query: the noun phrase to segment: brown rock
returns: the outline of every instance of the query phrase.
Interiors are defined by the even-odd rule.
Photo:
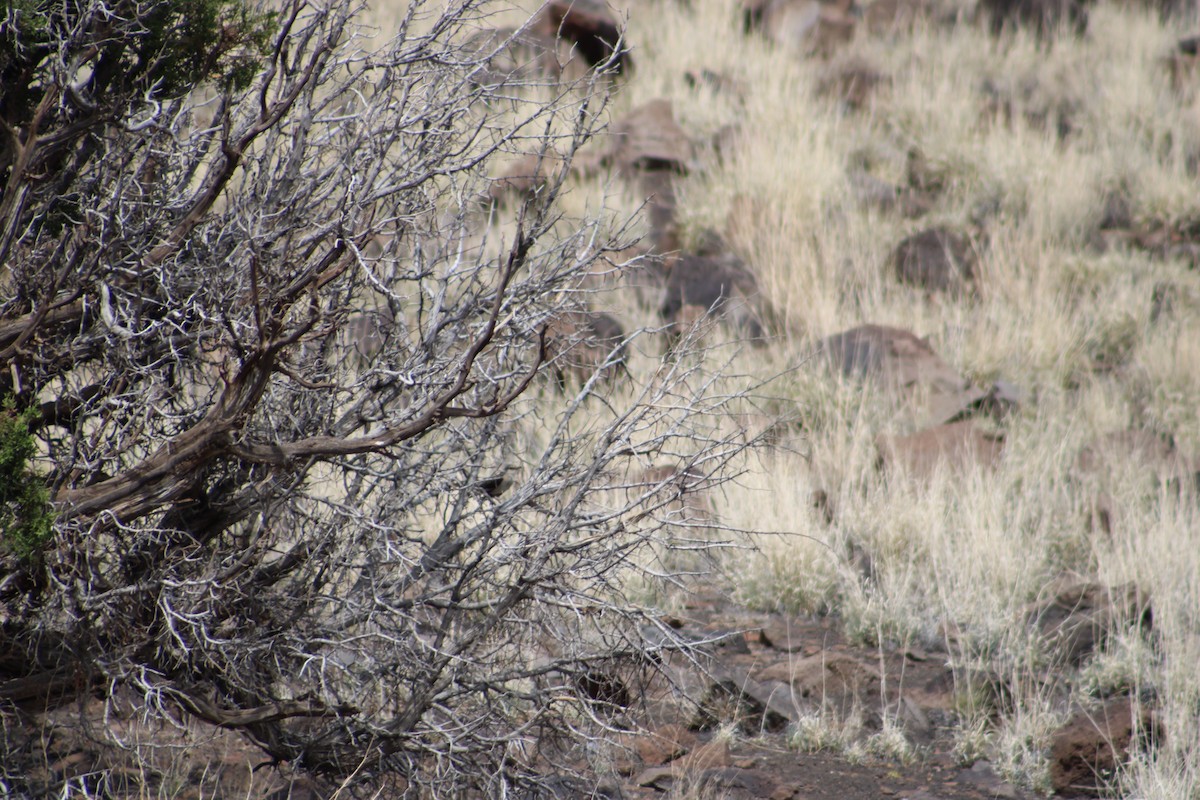
[[[710,729],[724,722],[737,722],[745,732],[754,735],[764,730],[778,732],[798,719],[797,709],[786,691],[782,691],[751,678],[748,672],[738,667],[717,664],[708,670],[712,680],[699,705],[698,713],[690,726],[695,729]]]
[[[834,60],[822,72],[818,85],[818,92],[842,102],[851,110],[859,110],[867,106],[875,90],[887,82],[887,78],[869,61],[861,56],[856,55]]]
[[[963,469],[974,465],[993,469],[998,463],[1003,451],[1003,436],[982,431],[971,419],[937,426],[908,436],[880,436],[876,441],[882,468],[890,470],[900,466],[913,476],[926,478],[931,476],[940,464],[956,469]]]
[[[936,227],[921,231],[901,241],[891,256],[890,267],[896,278],[902,283],[937,292],[962,292],[976,277],[978,257],[974,241],[966,235],[944,228]]]
[[[879,709],[882,680],[877,669],[848,654],[832,652],[777,663],[759,671],[755,676],[758,681],[777,681],[791,685],[794,700],[812,708],[822,708],[846,715],[856,708],[868,707]]]
[[[1086,30],[1088,19],[1088,10],[1092,0],[982,0],[982,8],[989,16],[993,32],[997,34],[1010,27],[1031,27],[1040,35],[1050,35],[1064,23],[1070,28],[1078,32]]]
[[[1149,709],[1136,703],[1130,698],[1117,698],[1095,710],[1079,712],[1052,736],[1050,755],[1050,776],[1054,792],[1067,797],[1096,797],[1102,794],[1120,766],[1126,761],[1133,743],[1151,744],[1161,732]]]
[[[572,381],[582,385],[598,372],[603,372],[606,379],[624,367],[625,354],[624,331],[620,324],[609,314],[582,310],[565,312],[550,323],[546,333],[547,358],[551,361],[557,381],[564,388]]]
[[[682,775],[692,771],[701,771],[713,768],[727,767],[731,765],[730,747],[728,741],[724,739],[709,742],[692,750],[672,763],[672,767],[677,775]]]
[[[926,341],[905,330],[877,325],[864,325],[827,338],[817,344],[817,356],[831,368],[850,378],[875,381],[885,390],[908,402],[918,414],[917,418],[936,424],[957,420],[976,413],[994,413],[1003,406],[998,395],[996,404],[987,400],[1000,389],[985,390],[973,387],[937,355]]]
[[[530,154],[522,157],[510,164],[500,176],[492,180],[488,190],[489,200],[501,205],[511,197],[520,203],[533,198],[544,188],[548,179],[559,166],[561,162],[556,153]]]
[[[540,36],[551,41],[561,38],[571,43],[590,68],[613,59],[613,68],[618,74],[632,68],[632,61],[627,47],[622,40],[622,30],[616,18],[606,5],[596,0],[550,0],[543,8],[531,27]]]
[[[914,23],[929,15],[932,3],[928,0],[873,0],[864,9],[863,16],[866,26],[873,34],[891,36],[911,29]]]
[[[823,3],[818,0],[750,0],[743,3],[747,30],[757,30],[779,46],[791,48],[801,52],[829,55],[852,39],[857,20],[850,12],[850,2]]]
[[[677,218],[677,203],[673,173],[661,170],[642,173],[640,180],[640,193],[645,197],[645,212],[650,231],[651,252],[657,255],[673,254],[680,249],[680,233]],[[665,268],[662,273],[665,278]]]
[[[754,343],[762,344],[766,333],[765,323],[771,315],[770,307],[761,293],[756,277],[741,260],[729,253],[718,255],[686,255],[670,261],[665,294],[659,310],[663,319],[672,324],[674,336],[682,335],[693,324],[712,314],[723,315],[731,321],[736,330]]]
[[[478,85],[498,85],[544,79],[545,75],[557,72],[558,66],[554,53],[555,39],[539,34],[536,29],[521,31],[511,28],[480,30],[465,43],[466,55],[485,61],[483,67],[474,79]]]
[[[1146,631],[1153,627],[1153,615],[1149,598],[1131,583],[1112,588],[1098,583],[1073,581],[1069,578],[1051,586],[1049,596],[1029,604],[1021,611],[1026,623],[1037,628],[1052,649],[1067,665],[1078,666],[1101,646],[1111,631],[1121,626],[1132,625]]]
[[[676,724],[668,724],[643,737],[638,737],[636,748],[639,755],[647,765],[665,764],[683,756],[695,748],[697,744],[697,737],[684,726]]]
[[[1081,449],[1076,459],[1076,467],[1082,473],[1098,473],[1109,472],[1130,462],[1148,468],[1156,474],[1164,474],[1181,467],[1180,457],[1170,436],[1163,436],[1146,430],[1127,430],[1108,433],[1092,441]]]
[[[636,170],[671,170],[679,172],[687,172],[694,153],[692,142],[675,119],[671,100],[654,99],[634,109],[613,124],[610,134],[610,143],[603,160],[623,171]]]
[[[628,487],[627,494],[630,502],[638,503],[640,508],[655,519],[687,527],[703,526],[711,523],[713,518],[707,490],[708,479],[693,468],[670,466],[655,466],[642,471]]]
[[[818,344],[818,350],[829,365],[849,378],[878,380],[890,388],[903,389],[921,386],[947,391],[962,391],[967,385],[965,379],[945,363],[926,341],[905,330],[886,326],[864,325],[827,338]]]

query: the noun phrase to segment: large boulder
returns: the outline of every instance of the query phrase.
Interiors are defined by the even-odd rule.
[[[909,404],[918,418],[933,424],[955,422],[984,412],[1000,418],[1020,402],[1020,391],[1002,380],[988,389],[975,387],[941,358],[926,340],[904,329],[878,325],[863,325],[826,338],[816,345],[817,359],[835,372],[849,379],[872,382]]]

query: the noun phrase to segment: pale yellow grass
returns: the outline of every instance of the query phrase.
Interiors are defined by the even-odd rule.
[[[1139,428],[1172,433],[1181,452],[1200,454],[1200,276],[1180,263],[1121,248],[1100,254],[1091,243],[1107,190],[1125,190],[1137,221],[1200,219],[1195,163],[1200,157],[1200,94],[1171,90],[1163,60],[1181,29],[1135,8],[1104,4],[1093,10],[1088,36],[1043,44],[1024,34],[996,40],[979,27],[922,25],[884,40],[860,35],[848,48],[891,78],[865,110],[853,115],[816,91],[825,64],[741,35],[734,3],[661,1],[628,5],[629,34],[638,68],[612,100],[611,119],[656,96],[669,98],[681,123],[701,144],[734,125],[736,145],[720,160],[706,147],[678,186],[685,240],[696,241],[705,227],[720,231],[756,272],[766,294],[787,319],[779,338],[765,351],[744,347],[732,366],[750,375],[782,375],[769,388],[771,410],[794,421],[781,447],[738,464],[746,472],[711,498],[718,521],[732,530],[756,532],[757,553],[732,553],[724,564],[736,596],[759,607],[838,614],[849,632],[863,641],[940,641],[958,665],[996,668],[1012,677],[1018,710],[997,726],[964,712],[964,752],[982,750],[1030,785],[1045,786],[1044,744],[1063,711],[1026,675],[1047,657],[1022,624],[1020,609],[1064,573],[1113,585],[1133,581],[1153,598],[1155,644],[1122,629],[1075,683],[1077,696],[1131,685],[1156,695],[1168,737],[1156,753],[1139,753],[1125,778],[1130,797],[1171,798],[1200,796],[1197,710],[1200,694],[1200,524],[1194,500],[1182,500],[1133,464],[1106,486],[1076,475],[1074,462],[1081,446],[1108,431]],[[927,337],[948,362],[981,385],[1005,377],[1026,391],[1026,404],[1003,425],[1007,455],[998,470],[941,471],[929,482],[877,473],[875,436],[913,431],[917,421],[878,392],[830,379],[806,358],[815,339],[864,323],[895,324]],[[899,285],[883,270],[890,249],[906,234],[933,223],[987,227],[979,290],[975,299],[932,298]],[[864,162],[882,179],[900,182],[909,150],[921,151],[947,184],[931,212],[918,222],[861,208],[852,196],[846,172]],[[617,221],[636,209],[642,198],[621,182],[598,176],[571,184],[565,207],[575,217],[600,208]],[[617,314],[628,329],[657,326],[653,309],[619,290],[590,296],[591,305]],[[1090,522],[1090,500],[1101,487],[1112,493],[1122,518],[1111,537]],[[1180,288],[1176,311],[1151,324],[1151,292],[1158,283]],[[683,74],[703,68],[722,74],[739,87],[732,93],[688,85]],[[633,373],[649,375],[661,351],[647,343],[634,354]],[[816,488],[828,492],[837,514],[828,527],[810,505]],[[868,553],[874,573],[865,577],[850,556]],[[1114,370],[1095,370],[1099,358],[1115,360]]]

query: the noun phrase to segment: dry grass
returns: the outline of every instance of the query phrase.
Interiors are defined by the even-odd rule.
[[[721,231],[755,270],[768,296],[787,317],[786,329],[767,350],[743,349],[735,368],[749,374],[784,376],[770,386],[770,411],[795,421],[791,437],[710,500],[717,518],[729,528],[761,532],[757,554],[735,553],[736,595],[755,606],[838,614],[857,638],[950,643],[951,658],[1025,675],[1045,658],[1020,621],[1019,609],[1068,571],[1110,585],[1134,582],[1152,597],[1156,642],[1119,630],[1102,654],[1070,682],[1077,696],[1131,686],[1156,694],[1168,735],[1157,753],[1139,753],[1125,778],[1129,795],[1161,799],[1200,796],[1197,710],[1200,695],[1200,512],[1132,465],[1107,485],[1122,518],[1110,537],[1089,524],[1088,503],[1096,487],[1072,471],[1078,449],[1101,434],[1131,428],[1171,433],[1183,453],[1200,453],[1200,274],[1181,263],[1120,246],[1102,253],[1093,244],[1107,191],[1124,190],[1134,222],[1199,220],[1200,101],[1195,84],[1173,89],[1163,61],[1181,30],[1138,7],[1103,4],[1093,11],[1088,35],[1044,43],[1025,33],[994,38],[981,25],[924,23],[883,38],[860,33],[845,49],[891,79],[859,113],[816,91],[826,63],[740,34],[734,2],[629,3],[629,32],[638,68],[612,101],[613,116],[654,97],[669,97],[684,128],[700,143],[735,125],[737,148],[723,162],[708,153],[678,186],[685,240],[695,241],[704,227]],[[1003,424],[1007,454],[997,470],[940,471],[932,480],[879,476],[873,442],[876,434],[913,431],[912,417],[882,394],[829,378],[804,360],[813,340],[863,323],[894,324],[927,337],[946,361],[979,384],[1003,377],[1024,389],[1028,402]],[[930,297],[896,283],[883,269],[890,249],[906,234],[935,223],[986,225],[987,239],[976,297]],[[992,728],[964,713],[963,752],[987,748],[1009,772],[1031,785],[1044,786],[1044,737],[1062,714],[1042,687],[1014,679],[1016,710]],[[848,170],[865,162],[879,178],[900,183],[909,151],[920,151],[946,188],[919,222],[861,207],[849,189]],[[603,177],[574,184],[566,204],[572,214],[604,205],[616,218],[637,208],[637,192]],[[618,314],[629,330],[659,324],[627,291],[592,297],[593,304]],[[739,88],[732,93],[687,84],[683,75],[703,68],[722,74]],[[1157,284],[1177,287],[1175,310],[1152,322],[1151,294]],[[826,490],[838,512],[828,526],[811,507],[811,492]],[[647,375],[661,354],[647,344],[633,356],[634,374]],[[853,553],[870,557],[870,577],[854,564]]]

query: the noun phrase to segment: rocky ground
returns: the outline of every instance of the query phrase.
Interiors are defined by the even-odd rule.
[[[548,775],[543,798],[728,798],[732,800],[902,800],[969,800],[1034,798],[1038,794],[1005,779],[983,753],[964,750],[959,717],[969,704],[991,704],[998,719],[1012,690],[1001,675],[975,673],[955,664],[946,649],[886,644],[875,649],[847,642],[836,619],[756,613],[732,604],[723,595],[695,595],[667,623],[698,644],[694,659],[676,659],[661,676],[635,692],[619,676],[599,675],[583,692],[616,728],[630,731],[592,749],[576,774]],[[93,792],[135,796],[148,791],[179,798],[268,797],[274,800],[313,800],[334,795],[339,787],[305,777],[289,779],[287,765],[269,765],[237,736],[181,720],[178,728],[147,730],[135,718],[121,719],[119,701],[103,716],[103,704],[94,700],[92,714],[73,708],[61,710],[62,726],[46,743],[45,785],[66,785]],[[1103,794],[1136,729],[1155,731],[1155,719],[1127,697],[1118,697],[1079,711],[1052,736],[1050,788],[1063,797],[1088,797]],[[1028,611],[1028,622],[1058,636],[1063,654],[1077,659],[1095,646],[1115,603],[1136,602],[1136,598],[1109,596],[1086,586],[1073,586]],[[159,753],[176,753],[155,775],[123,766],[121,753],[88,745],[88,724],[105,726],[132,746],[151,737]],[[606,776],[595,791],[578,776],[589,771]],[[1058,680],[1050,671],[1038,679]]]
[[[627,750],[613,758],[612,796],[636,797],[819,798],[910,798],[916,800],[1034,797],[1034,793],[1006,781],[982,755],[964,751],[957,729],[960,710],[973,701],[1003,705],[1006,689],[1000,676],[973,674],[953,664],[945,649],[889,645],[874,649],[848,644],[835,620],[754,614],[716,597],[696,600],[673,622],[695,639],[718,639],[704,648],[703,672],[691,665],[675,671],[680,691],[666,692],[647,708],[627,710],[648,733],[623,741]],[[1082,710],[1051,737],[1051,788],[1062,796],[1094,796],[1101,792],[1130,742],[1133,711],[1128,698],[1120,698]],[[1097,615],[1111,612],[1109,598],[1084,600],[1077,587],[1028,612],[1030,624],[1054,627],[1063,634],[1064,650],[1089,646],[1083,640],[1098,627]],[[1153,720],[1143,714],[1141,730],[1153,729]]]

